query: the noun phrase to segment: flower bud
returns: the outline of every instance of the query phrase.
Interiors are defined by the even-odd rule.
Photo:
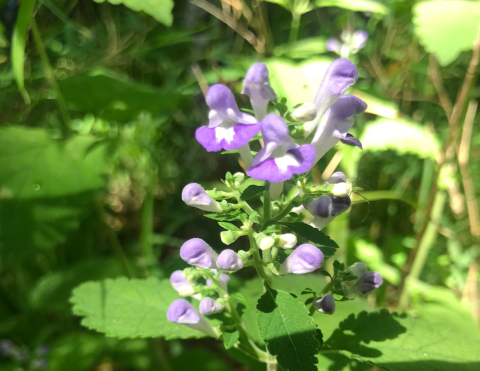
[[[201,300],[199,307],[199,310],[201,314],[205,315],[209,315],[220,312],[223,308],[220,304],[211,298],[210,297],[206,297]]]
[[[328,294],[324,296],[319,300],[313,303],[314,308],[319,312],[331,315],[335,312],[335,300],[333,296]]]
[[[198,268],[207,269],[216,268],[216,261],[219,255],[213,251],[211,247],[202,240],[198,238],[194,238],[189,240],[183,244],[180,250],[180,255],[183,260],[192,265]]]
[[[303,104],[292,112],[292,118],[296,121],[301,122],[310,121],[314,119],[316,117],[317,113],[316,107],[314,103],[310,102]]]
[[[350,183],[338,183],[334,185],[332,192],[333,195],[339,197],[346,197],[350,196],[351,192],[352,192],[352,188]]]
[[[356,286],[360,291],[364,295],[369,292],[374,290],[375,289],[380,287],[383,283],[383,279],[381,275],[377,272],[371,271],[364,273],[357,282]]]
[[[224,249],[221,253],[218,258],[216,264],[218,268],[224,270],[233,272],[243,268],[243,262],[239,255],[234,252],[235,251],[228,249]]]
[[[195,309],[189,302],[183,299],[179,299],[172,302],[167,312],[167,317],[168,321],[179,324],[182,324],[199,331],[203,332],[208,335],[218,338],[218,335],[214,329]]]
[[[289,234],[284,234],[280,235],[278,244],[280,245],[278,246],[284,249],[290,249],[294,247],[297,243],[297,238],[294,234],[288,233]]]
[[[220,284],[225,292],[227,292],[228,291],[227,284],[230,279],[230,278],[227,274],[223,273],[221,273],[219,279]],[[208,287],[213,286],[213,283],[209,280],[207,278],[206,282],[206,286]],[[212,269],[215,275],[216,278],[217,276],[217,269]]]
[[[191,183],[184,187],[182,194],[182,199],[187,205],[192,206],[198,208],[202,210],[213,212],[221,212],[222,209],[219,203],[211,198],[205,191],[202,186],[196,183]]]
[[[282,275],[289,273],[298,274],[303,274],[312,272],[319,268],[322,264],[324,259],[323,254],[318,248],[310,244],[303,244],[298,247],[289,255],[285,261],[280,267],[279,274]]]
[[[260,242],[259,248],[262,250],[266,250],[270,249],[274,246],[275,242],[275,241],[273,238],[269,237],[264,237]]]
[[[328,184],[332,184],[345,183],[346,181],[346,177],[344,173],[342,172],[336,172],[331,175],[331,177],[326,181]]]
[[[173,288],[178,292],[180,296],[182,296],[186,297],[195,294],[195,291],[193,287],[195,283],[188,281],[188,280],[185,276],[183,271],[181,270],[176,270],[178,271],[174,271],[170,277],[170,282]]]

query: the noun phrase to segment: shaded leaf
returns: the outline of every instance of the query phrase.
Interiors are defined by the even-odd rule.
[[[242,192],[241,197],[240,197],[242,201],[246,201],[252,198],[261,194],[265,191],[265,186],[250,185]]]
[[[226,222],[219,222],[218,224],[223,228],[230,231],[241,231],[241,229],[230,223]]]
[[[321,231],[305,223],[278,223],[287,227],[292,231],[302,237],[310,241],[315,244],[322,246],[329,247],[337,249],[339,245],[328,236]]]
[[[239,337],[240,335],[238,330],[236,330],[229,332],[225,332],[223,335],[223,337],[225,349],[229,349],[233,347],[239,339]]]

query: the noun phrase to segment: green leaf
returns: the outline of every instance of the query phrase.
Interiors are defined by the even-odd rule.
[[[277,356],[278,363],[285,369],[291,371],[312,371],[316,370],[315,364],[317,360],[315,356],[318,352],[320,348],[320,343],[316,337],[316,328],[311,317],[308,314],[307,308],[297,299],[287,292],[281,290],[277,291],[266,286],[266,292],[259,300],[257,306],[257,321],[260,332],[271,354]]]
[[[370,0],[315,0],[315,7],[337,7],[349,10],[355,11],[370,12],[379,14],[384,15],[388,12],[388,8],[384,5],[380,3]]]
[[[230,231],[241,231],[241,229],[230,223],[226,222],[219,222],[218,224],[223,228]]]
[[[226,214],[204,214],[205,217],[215,220],[220,221],[235,221],[240,220],[240,215],[242,214],[242,210],[238,209],[230,212]]]
[[[292,231],[302,237],[312,242],[321,246],[329,247],[337,249],[338,245],[328,236],[324,233],[316,228],[313,227],[305,223],[299,222],[301,223],[278,223],[287,227]]]
[[[238,330],[234,330],[236,331],[229,332],[225,332],[223,335],[223,337],[225,349],[229,349],[233,347],[237,342],[239,339],[239,337],[240,335]]]
[[[241,197],[240,197],[242,201],[246,201],[252,198],[261,194],[265,191],[265,186],[250,185],[242,192]]]
[[[339,327],[325,343],[324,351],[340,350],[347,356],[373,363],[379,367],[395,371],[424,371],[446,371],[454,370],[471,371],[478,370],[480,363],[480,356],[478,352],[480,348],[480,333],[474,325],[466,326],[448,311],[439,308],[435,311],[426,312],[418,318],[408,315],[391,314],[385,310],[368,314],[363,312],[356,316],[352,315],[342,322]]]
[[[70,109],[93,114],[107,120],[118,121],[127,121],[133,119],[142,111],[148,111],[154,114],[165,112],[177,106],[183,98],[180,94],[173,90],[161,90],[133,81],[124,75],[119,74],[103,68],[97,68],[87,72],[69,77],[59,81],[59,86]]]
[[[478,29],[480,16],[480,3],[469,1],[434,1],[432,2],[424,2],[415,4],[413,8],[413,22],[415,26],[415,30],[420,42],[428,52],[435,54],[440,65],[445,66],[452,62],[464,51],[472,50],[474,41],[476,37]]]
[[[107,1],[108,2],[115,5],[122,4],[131,9],[137,12],[142,11],[150,15],[154,18],[159,22],[167,26],[171,26],[173,22],[173,18],[172,11],[174,4],[173,0],[94,0],[95,2],[100,3]]]
[[[185,338],[196,338],[205,337],[203,333],[178,324],[172,323],[167,320],[167,310],[172,301],[179,298],[178,293],[172,288],[168,279],[160,281],[153,276],[145,280],[135,279],[130,280],[126,278],[110,279],[98,282],[87,282],[74,289],[70,300],[73,305],[73,314],[84,317],[81,324],[88,328],[105,334],[110,337],[127,338],[165,337],[166,339]]]
[[[30,99],[24,85],[24,65],[27,31],[30,25],[32,15],[36,0],[23,0],[20,5],[16,22],[12,38],[11,55],[13,73],[20,92],[24,98],[25,102],[30,103]]]

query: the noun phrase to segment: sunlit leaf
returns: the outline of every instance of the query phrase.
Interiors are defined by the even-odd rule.
[[[107,1],[108,2],[115,5],[122,4],[131,9],[138,12],[142,11],[150,15],[154,18],[159,22],[167,26],[171,26],[173,22],[172,10],[174,5],[173,0],[94,0],[95,2],[100,3]]]
[[[367,12],[377,13],[383,15],[388,12],[388,8],[383,4],[379,2],[371,0],[315,0],[315,7],[337,7],[354,11],[358,11]]]

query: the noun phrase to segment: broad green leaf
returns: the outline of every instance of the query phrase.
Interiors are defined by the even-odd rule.
[[[20,5],[14,30],[12,39],[11,52],[12,67],[15,79],[19,89],[26,102],[30,104],[30,99],[24,85],[24,65],[27,31],[30,25],[32,15],[36,0],[23,0]]]
[[[421,43],[428,52],[435,54],[440,65],[445,66],[452,62],[464,51],[472,50],[474,41],[477,36],[478,29],[480,22],[480,3],[469,1],[432,1],[430,2],[423,2],[415,4],[413,8],[413,22],[415,26],[415,31]]]
[[[363,312],[356,316],[352,315],[341,323],[339,327],[325,343],[324,350],[329,351],[338,350],[349,357],[371,362],[379,367],[395,371],[446,371],[454,370],[471,371],[478,370],[480,363],[480,333],[476,326],[467,327],[449,312],[438,306],[436,310],[425,311],[418,317],[407,315],[390,314],[387,310],[368,314]]]
[[[225,349],[229,349],[233,347],[237,342],[239,339],[239,337],[240,335],[238,330],[236,330],[229,332],[225,332],[223,336]]]
[[[71,109],[93,114],[107,120],[120,121],[127,121],[133,119],[142,111],[148,111],[154,114],[165,112],[177,106],[182,99],[181,95],[175,91],[164,91],[152,88],[151,86],[142,84],[132,81],[127,77],[102,68],[98,68],[87,72],[72,76],[58,82],[66,101]]]
[[[167,320],[167,311],[170,304],[179,297],[177,292],[172,288],[168,279],[161,281],[153,277],[144,280],[136,279],[130,280],[126,278],[110,279],[98,282],[87,282],[74,289],[70,300],[73,305],[73,314],[83,317],[82,325],[93,330],[104,333],[108,336],[120,338],[132,338],[163,337],[167,339],[184,338],[196,338],[205,337],[203,333],[178,324],[172,323]]]
[[[292,231],[302,237],[312,242],[321,246],[329,247],[337,249],[338,247],[337,243],[324,233],[316,228],[313,227],[305,223],[300,222],[298,223],[278,223],[287,227]]]
[[[241,196],[241,200],[246,201],[250,199],[263,193],[265,189],[265,186],[250,185],[242,192]]]
[[[433,134],[429,132],[422,126],[416,123],[403,119],[390,120],[384,118],[380,118],[368,124],[367,124],[360,139],[363,145],[364,151],[389,150],[395,150],[399,155],[408,154],[413,154],[421,158],[430,158],[434,159],[434,154],[441,148],[438,140]]]
[[[384,5],[378,2],[371,0],[315,0],[315,7],[337,7],[349,10],[355,11],[370,12],[379,14],[384,15],[388,12],[388,8]]]
[[[291,371],[303,371],[316,370],[315,364],[317,360],[316,355],[320,348],[320,343],[316,336],[317,329],[314,324],[312,317],[309,316],[307,308],[302,303],[287,292],[274,290],[267,286],[265,294],[259,299],[257,306],[257,321],[260,332],[266,344],[270,354],[277,356],[278,363],[285,369]]]
[[[137,12],[142,11],[150,15],[154,18],[159,22],[167,26],[171,26],[173,22],[173,18],[172,11],[174,4],[173,0],[94,0],[95,2],[100,3],[107,1],[108,2],[115,5],[122,4],[131,9]]]

